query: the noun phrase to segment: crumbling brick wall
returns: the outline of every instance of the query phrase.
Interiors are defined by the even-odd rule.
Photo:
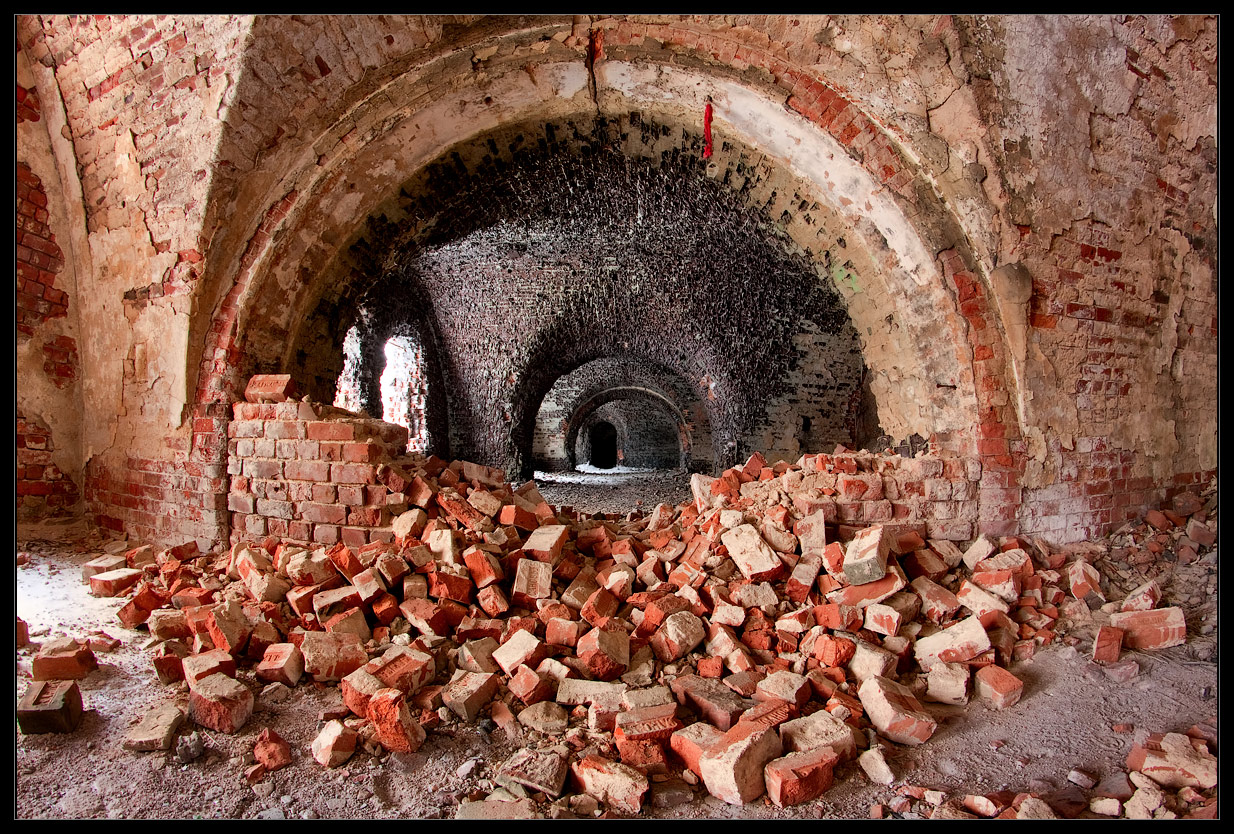
[[[228,472],[231,482],[226,504],[231,514],[231,538],[276,536],[293,541],[331,545],[340,541],[354,548],[375,541],[392,541],[389,525],[393,516],[407,509],[408,500],[401,490],[390,490],[383,482],[388,465],[406,454],[407,428],[309,402],[257,403],[240,402],[234,405],[234,418],[228,425]]]
[[[40,179],[25,162],[18,161],[16,168],[16,296],[17,330],[20,338],[33,336],[36,326],[53,318],[66,316],[68,297],[63,289],[55,285],[56,274],[64,267],[64,256],[48,224],[47,197]]]
[[[391,521],[410,506],[436,513],[430,495],[419,495],[399,461],[410,461],[409,470],[423,465],[423,457],[406,456],[406,428],[308,401],[277,403],[236,403],[229,429],[229,462],[230,488],[227,498],[233,541],[273,536],[299,542],[332,545],[341,541],[351,547],[392,539]],[[975,538],[978,518],[977,489],[981,479],[981,462],[974,457],[905,456],[849,452],[802,456],[802,470],[786,475],[785,491],[795,496],[797,513],[806,515],[822,509],[829,524],[854,526],[884,523],[934,539],[965,541]]]
[[[55,450],[54,441],[46,424],[33,415],[27,417],[19,406],[16,415],[16,509],[18,519],[39,518],[66,514],[78,504],[80,497],[78,485],[53,462],[52,454]]]
[[[499,125],[562,125],[562,143],[604,124],[605,150],[659,167],[696,169],[762,219],[762,233],[807,266],[806,278],[835,287],[852,323],[866,372],[838,382],[824,399],[859,405],[854,423],[884,429],[895,441],[918,432],[940,453],[980,457],[979,522],[989,533],[1034,532],[1064,540],[1111,528],[1143,501],[1214,471],[1216,464],[1216,20],[1197,16],[1005,17],[744,16],[532,18],[20,17],[17,35],[39,79],[19,79],[26,101],[64,102],[60,172],[78,175],[90,261],[86,300],[126,298],[122,316],[91,316],[92,339],[76,338],[88,401],[91,473],[136,487],[158,468],[198,467],[196,489],[223,476],[231,401],[252,371],[303,370],[310,392],[325,401],[341,366],[339,347],[374,274],[357,267],[409,243],[384,239],[372,229],[425,230],[433,217],[415,204],[432,166],[458,177],[508,163],[513,136]],[[505,461],[529,454],[536,408],[556,377],[587,355],[554,369],[540,360],[571,325],[550,327],[523,364],[546,367],[543,381],[517,367],[483,372],[481,341],[507,336],[482,322],[425,347],[440,352],[430,378],[443,393],[440,428],[460,455]],[[720,449],[745,443],[771,402],[802,385],[783,364],[771,375],[783,390],[721,397]],[[170,345],[157,372],[140,382],[106,359],[156,341]],[[756,441],[789,449],[803,425],[767,419]],[[202,492],[191,496],[203,529],[225,529],[227,516]],[[175,489],[165,484],[155,517],[174,519]],[[98,505],[97,511],[126,525],[130,508]],[[429,329],[459,317],[428,307]],[[703,135],[707,103],[714,104],[713,142]],[[737,350],[733,340],[718,340],[717,355]]]

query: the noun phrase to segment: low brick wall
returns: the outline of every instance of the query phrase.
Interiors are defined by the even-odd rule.
[[[407,508],[406,497],[383,484],[381,471],[391,463],[406,460],[407,428],[354,414],[334,407],[304,402],[261,404],[242,402],[233,405],[234,418],[228,425],[228,473],[231,477],[227,508],[232,512],[231,541],[271,536],[297,542],[330,545],[341,541],[352,547],[375,541],[392,541],[391,518]]]
[[[236,403],[233,408],[235,419],[228,425],[231,528],[232,542],[268,536],[309,544],[331,545],[341,541],[351,547],[392,539],[391,521],[410,506],[401,474],[424,470],[425,457],[406,454],[407,429],[329,406],[301,402],[275,404]],[[774,490],[790,497],[799,516],[822,509],[844,538],[845,528],[881,523],[919,532],[923,537],[967,542],[978,534],[978,485],[983,467],[977,458],[904,457],[858,453],[808,455],[770,481],[743,485],[742,495],[754,487],[775,503]]]

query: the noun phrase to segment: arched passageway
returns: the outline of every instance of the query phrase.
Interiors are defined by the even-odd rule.
[[[914,434],[934,439],[946,453],[985,454],[1000,468],[1015,468],[1001,427],[1016,399],[998,394],[1005,380],[982,371],[979,393],[970,344],[990,342],[990,330],[974,336],[973,320],[992,317],[946,209],[926,192],[884,185],[903,160],[874,172],[847,150],[848,134],[833,135],[740,82],[662,66],[651,90],[648,67],[604,63],[595,76],[601,107],[584,106],[581,88],[568,103],[520,87],[516,118],[479,118],[418,139],[414,132],[432,108],[330,161],[330,174],[298,192],[263,253],[261,277],[243,288],[236,337],[246,344],[241,370],[281,370],[307,380],[311,391],[334,391],[341,368],[343,327],[377,312],[386,328],[414,319],[432,358],[426,422],[440,427],[436,450],[527,476],[534,470],[537,413],[556,380],[589,362],[627,355],[662,366],[689,382],[708,414],[712,470],[723,469],[758,449],[773,458],[794,459],[803,452]],[[710,144],[696,119],[706,103],[699,82],[710,88],[717,115]],[[1002,432],[1001,451],[978,449],[987,433]],[[263,298],[287,288],[286,304],[262,307]],[[505,75],[490,85],[486,106],[500,85],[523,83]],[[339,193],[348,194],[345,214],[326,204]],[[397,152],[403,139],[417,149],[414,155]],[[968,299],[961,313],[955,287]]]
[[[588,463],[592,466],[599,469],[611,469],[618,465],[619,459],[624,465],[624,453],[619,458],[619,448],[625,445],[624,440],[619,442],[617,430],[612,423],[605,420],[598,420],[590,426],[587,435],[589,449],[588,458]]]

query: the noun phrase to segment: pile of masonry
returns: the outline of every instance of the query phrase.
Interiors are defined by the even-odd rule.
[[[1154,650],[1184,644],[1188,627],[1181,607],[1160,607],[1161,588],[1151,579],[1112,604],[1102,596],[1102,578],[1091,561],[1026,538],[978,539],[965,549],[887,525],[835,524],[831,457],[817,454],[770,466],[756,453],[743,467],[692,479],[693,502],[620,517],[587,518],[546,504],[532,481],[513,488],[499,469],[419,457],[381,468],[387,486],[406,495],[410,508],[393,520],[391,542],[312,548],[274,538],[236,544],[225,554],[201,554],[194,543],[159,551],[148,545],[93,559],[82,572],[96,596],[129,596],[117,615],[125,627],[149,629],[158,680],[188,687],[188,719],[215,732],[236,733],[251,719],[256,698],[237,671],[250,665],[266,699],[306,681],[338,682],[343,706],[325,716],[310,753],[324,767],[338,767],[356,753],[413,752],[443,723],[519,722],[538,740],[498,767],[496,794],[460,806],[459,817],[637,814],[651,801],[693,800],[693,785],[734,806],[766,798],[781,807],[812,801],[857,769],[886,786],[896,781],[884,755],[887,744],[921,745],[938,727],[923,701],[965,705],[973,695],[1002,710],[1019,702],[1023,683],[1008,669],[1055,639],[1078,645],[1066,629],[1067,611],[1080,609],[1096,630],[1091,657],[1119,676],[1123,650]],[[1005,793],[959,797],[903,784],[889,810],[925,809],[932,817],[1203,816],[1215,813],[1216,763],[1212,727],[1196,726],[1184,734],[1153,735],[1132,750],[1122,781],[1072,776],[1088,793],[1051,796]],[[35,681],[18,704],[22,732],[70,731],[81,717],[81,697],[75,682],[97,666],[89,642],[67,638],[46,643],[32,662]],[[148,716],[129,736],[130,749],[169,750],[186,716],[171,705]],[[246,777],[252,782],[294,761],[288,744],[267,728],[259,738]],[[1200,498],[1185,493],[1163,514],[1203,550],[1210,544]]]

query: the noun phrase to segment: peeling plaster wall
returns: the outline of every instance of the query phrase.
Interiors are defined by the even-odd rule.
[[[511,123],[638,113],[680,131],[663,142],[698,155],[705,98],[713,98],[715,156],[706,171],[734,190],[750,175],[768,217],[783,217],[782,235],[840,292],[860,342],[869,410],[894,439],[919,431],[944,452],[981,457],[980,524],[989,532],[1028,531],[1067,541],[1105,530],[1216,470],[1216,142],[1217,24],[1215,18],[1158,16],[1049,17],[658,15],[631,17],[197,17],[19,16],[16,30],[46,126],[18,125],[19,152],[66,215],[52,224],[76,290],[80,326],[79,355],[80,439],[55,437],[73,472],[87,472],[88,502],[103,522],[151,539],[225,539],[226,431],[231,397],[256,367],[283,370],[314,312],[339,311],[365,220],[397,204],[400,188],[451,147]],[[341,343],[345,322],[308,351],[321,357]],[[18,367],[34,369],[49,357],[28,352]]]
[[[80,297],[71,218],[48,128],[56,122],[57,90],[31,68],[24,52],[19,49],[16,62],[19,105],[16,128],[16,288],[15,379],[17,419],[16,482],[17,517],[38,518],[77,510],[84,481],[82,383],[84,372],[79,324]]]
[[[965,35],[974,68],[987,77],[975,98],[989,125],[983,143],[1004,175],[1004,204],[1019,241],[1003,245],[1005,259],[1019,261],[1032,282],[1021,389],[1027,442],[1024,486],[1031,488],[1023,529],[1054,535],[1096,532],[1164,499],[1169,490],[1190,485],[1217,469],[1216,180],[1216,31],[1204,18],[1132,17],[1000,18],[972,22]]]

